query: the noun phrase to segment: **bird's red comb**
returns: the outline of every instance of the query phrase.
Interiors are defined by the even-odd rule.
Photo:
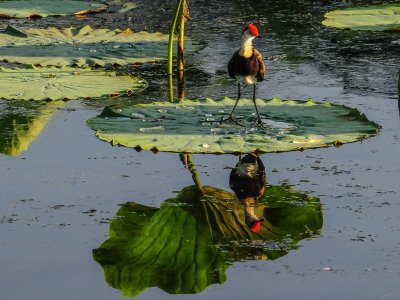
[[[258,30],[256,26],[252,24],[249,24],[247,27],[250,32],[253,36],[258,37],[259,35]]]
[[[261,220],[256,220],[251,229],[253,231],[251,232],[257,233],[259,230],[261,226]]]

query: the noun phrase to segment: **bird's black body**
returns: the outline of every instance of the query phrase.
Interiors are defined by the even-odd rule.
[[[240,50],[236,51],[228,63],[228,72],[230,77],[237,79],[238,76],[244,77],[248,76],[255,77],[258,83],[264,80],[265,66],[261,56],[257,50],[253,49],[253,54],[248,58],[243,57],[245,56],[240,55]]]
[[[255,199],[261,196],[263,192],[266,181],[266,176],[265,167],[260,158],[253,154],[248,154],[239,161],[236,166],[232,170],[230,174],[229,184],[231,188],[235,193],[239,200],[243,200],[247,198],[251,198]]]
[[[265,167],[260,158],[253,154],[247,154],[244,158],[240,159],[236,166],[231,170],[229,182],[231,188],[235,193],[238,199],[243,203],[245,210],[245,224],[256,234],[260,228],[261,223],[264,219],[257,217],[254,210],[257,200],[264,192],[264,188],[267,180],[266,177]]]
[[[228,118],[223,120],[223,122],[232,122],[242,126],[239,122],[235,120],[234,112],[241,97],[241,89],[240,84],[242,83],[250,85],[253,85],[253,96],[252,100],[256,110],[257,116],[257,123],[262,127],[264,127],[263,123],[256,104],[256,83],[264,80],[265,70],[266,70],[264,61],[262,55],[253,47],[252,40],[257,37],[260,37],[257,29],[253,24],[249,24],[244,28],[242,35],[242,44],[239,50],[236,51],[228,63],[228,72],[230,77],[237,80],[238,92],[238,96],[231,113]]]

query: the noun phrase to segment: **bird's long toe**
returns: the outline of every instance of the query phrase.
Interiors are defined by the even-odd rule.
[[[226,118],[222,118],[219,122],[222,124],[235,124],[242,127],[245,127],[245,125],[241,123],[233,116],[230,116]]]
[[[261,118],[258,118],[256,122],[255,123],[256,126],[266,130],[270,128],[267,124],[263,122]]]

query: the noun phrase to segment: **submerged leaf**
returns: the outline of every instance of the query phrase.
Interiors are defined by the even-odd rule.
[[[127,75],[117,76],[115,72],[103,71],[95,71],[88,69],[49,67],[51,68],[12,69],[0,68],[0,98],[26,100],[61,100],[85,98],[96,98],[116,93],[118,94],[125,95],[144,88],[146,84],[144,80]]]
[[[27,37],[18,37],[4,31],[0,33],[0,60],[28,64],[32,64],[46,66],[84,65],[97,66],[103,66],[109,64],[115,64],[122,65],[145,62],[163,60],[167,59],[167,55],[168,35],[160,33],[134,32],[129,29],[125,30],[93,29],[89,26],[79,28],[70,27],[64,29],[50,28],[46,29],[30,28],[22,30]],[[188,38],[185,41],[185,53],[189,54],[199,49],[199,43],[196,44],[192,39]]]
[[[256,118],[252,101],[247,99],[240,99],[236,112],[237,117],[245,127],[218,122],[228,115],[235,101],[229,98],[225,98],[219,101],[210,100],[200,101],[185,100],[178,104],[166,102],[159,102],[148,104],[139,104],[122,109],[120,117],[112,118],[107,118],[107,114],[111,112],[112,108],[106,108],[100,116],[88,120],[88,125],[97,131],[97,135],[100,139],[110,142],[114,145],[120,145],[137,149],[173,152],[200,153],[248,153],[253,151],[264,152],[279,152],[296,150],[302,148],[310,148],[325,147],[333,144],[337,140],[347,143],[356,141],[368,137],[377,133],[379,129],[378,125],[368,120],[356,110],[340,105],[335,105],[328,103],[316,103],[312,101],[283,101],[276,98],[269,100],[257,99],[259,109],[266,125],[266,130],[255,125]],[[162,130],[152,130],[155,128],[162,128]],[[133,117],[135,114],[143,117]]]
[[[103,267],[107,283],[120,290],[125,296],[134,297],[147,288],[158,287],[171,294],[186,294],[199,293],[212,284],[223,283],[226,279],[225,270],[235,262],[245,260],[273,260],[285,255],[301,240],[318,234],[324,221],[319,199],[294,192],[291,188],[283,186],[266,187],[264,194],[255,210],[258,216],[266,218],[257,234],[245,225],[244,207],[233,194],[210,186],[204,186],[204,194],[200,194],[196,186],[185,187],[174,199],[166,200],[159,209],[130,202],[123,205],[118,212],[116,218],[111,222],[109,238],[97,249],[93,251],[94,258]]]
[[[400,4],[385,4],[381,5],[359,6],[334,10],[325,14],[325,20],[321,23],[326,26],[342,29],[362,30],[369,31],[400,31]]]
[[[8,0],[6,1],[1,1],[0,10],[0,17],[7,18],[30,18],[34,17],[63,16],[77,14],[84,14],[104,12],[107,8],[107,6],[103,4],[84,1],[72,0],[57,0],[56,2],[53,0]]]

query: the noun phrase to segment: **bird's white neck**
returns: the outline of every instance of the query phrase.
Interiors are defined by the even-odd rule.
[[[252,35],[249,32],[245,31],[242,36],[242,44],[240,50],[239,49],[239,54],[244,57],[247,58],[251,57],[253,54],[253,39],[256,37]]]
[[[246,224],[252,224],[259,219],[255,213],[255,202],[254,198],[253,198],[252,204],[245,204],[245,220]]]

